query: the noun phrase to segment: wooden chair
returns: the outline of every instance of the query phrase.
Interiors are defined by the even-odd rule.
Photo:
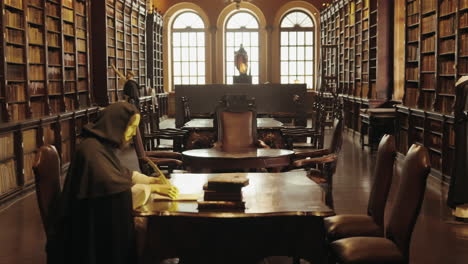
[[[33,169],[35,176],[35,185],[38,204],[43,225],[47,237],[49,237],[50,231],[50,223],[49,221],[52,216],[53,211],[55,210],[57,201],[61,191],[61,187],[60,174],[61,168],[59,155],[55,147],[51,145],[44,145],[39,148],[33,165]]]
[[[374,181],[368,203],[367,215],[341,215],[325,218],[324,222],[327,235],[329,241],[350,237],[361,236],[373,236],[382,237],[384,228],[384,215],[385,207],[392,182],[395,157],[396,157],[396,148],[394,136],[389,135],[384,135],[379,145],[376,159],[376,163],[373,174]]]
[[[214,147],[223,149],[225,151],[238,151],[250,148],[269,148],[266,144],[257,139],[257,125],[255,105],[252,100],[247,99],[247,95],[229,95],[223,97],[216,109],[216,117],[214,120],[214,125],[217,129],[217,141]]]
[[[335,119],[334,121],[332,139],[329,147],[325,149],[319,149],[312,151],[308,151],[296,153],[290,169],[306,168],[309,172],[309,177],[313,180],[321,185],[325,190],[325,202],[330,208],[334,208],[332,194],[333,174],[335,173],[338,156],[341,149],[343,139],[342,138],[342,132],[343,128],[341,119]]]
[[[142,132],[142,138],[144,143],[145,149],[155,151],[172,151],[181,152],[183,149],[183,144],[184,140],[188,133],[187,131],[181,129],[173,128],[160,129],[160,121],[159,106],[151,104],[150,106],[146,106],[147,109],[140,109],[142,121],[139,123],[144,124],[149,124],[149,126],[146,126],[143,130],[140,125],[140,132]],[[162,144],[160,140],[168,140],[172,141],[172,144]]]
[[[148,159],[158,166],[162,169],[167,169],[170,174],[173,170],[182,166],[182,156],[179,152],[161,151],[146,151],[144,148],[142,138],[138,128],[136,135],[133,139],[136,153],[138,158],[140,169],[144,174],[151,175],[154,171],[149,165],[147,161]]]
[[[409,263],[409,254],[411,237],[423,200],[426,187],[426,183],[427,177],[430,171],[430,158],[426,148],[419,145],[413,144],[409,150],[402,164],[399,187],[397,191],[395,202],[393,204],[393,210],[390,216],[385,232],[385,237],[353,237],[336,240],[330,244],[331,255],[333,263],[351,263],[355,264],[364,263],[369,263],[402,264]]]
[[[313,149],[318,149],[323,148],[326,116],[325,106],[319,100],[313,103],[312,127],[300,126],[284,127],[281,131],[285,140],[288,149],[296,150]],[[305,142],[309,139],[310,137],[310,142]]]
[[[181,98],[183,109],[183,114],[184,112],[183,118],[183,122],[184,124],[191,120],[192,119],[204,119],[209,118],[209,119],[213,118],[213,114],[211,113],[201,113],[195,114],[191,112],[189,100],[187,97],[183,96]]]

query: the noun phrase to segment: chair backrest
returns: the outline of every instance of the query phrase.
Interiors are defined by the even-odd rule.
[[[48,222],[50,213],[54,210],[61,191],[60,174],[61,168],[59,155],[55,147],[51,145],[44,145],[39,148],[33,165],[33,169],[35,176],[35,183],[37,199],[42,221],[46,235],[49,235],[49,224]]]
[[[142,137],[140,130],[141,129],[136,129],[136,135],[133,137],[133,141],[135,149],[138,159],[142,159],[142,158],[146,157],[146,152],[144,148]]]
[[[330,153],[339,153],[341,149],[343,140],[342,135],[343,128],[342,125],[342,119],[335,119],[333,124],[332,135],[332,139],[329,147]]]
[[[373,219],[376,224],[383,228],[384,224],[384,215],[385,207],[392,182],[393,175],[394,163],[396,156],[396,145],[394,136],[386,134],[382,138],[379,144],[377,153],[375,166],[373,174],[374,180],[371,190],[367,212]]]
[[[420,145],[413,144],[409,150],[402,164],[399,186],[393,206],[393,209],[386,228],[386,237],[395,242],[395,243],[407,259],[409,256],[409,248],[411,237],[423,200],[426,187],[426,183],[427,177],[430,171],[430,160],[428,152],[426,148]]]
[[[191,114],[189,102],[187,97],[183,96],[181,98],[183,109],[183,120],[184,124],[191,120]]]
[[[249,101],[245,95],[231,95],[223,97],[216,110],[216,121],[218,138],[218,142],[221,143],[223,149],[227,151],[233,151],[244,148],[254,147],[257,140],[257,131],[256,112],[255,107],[250,100]]]

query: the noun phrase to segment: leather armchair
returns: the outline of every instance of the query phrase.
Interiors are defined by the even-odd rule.
[[[61,168],[59,155],[55,147],[51,145],[44,145],[39,148],[33,165],[33,169],[35,176],[35,183],[37,199],[43,226],[47,237],[49,237],[50,224],[48,220],[51,218],[50,214],[55,210],[61,190],[60,173]]]
[[[336,240],[330,244],[331,255],[333,263],[351,263],[356,264],[363,263],[373,263],[402,264],[409,263],[409,252],[412,233],[423,201],[426,185],[427,177],[430,171],[430,160],[428,152],[426,148],[422,146],[413,144],[409,150],[403,162],[401,170],[400,183],[385,232],[385,237],[353,237]]]
[[[225,151],[242,151],[243,149],[254,148],[269,148],[266,144],[257,139],[257,130],[256,111],[254,105],[247,100],[246,96],[242,95],[233,95],[229,96],[225,96],[217,108],[217,117],[214,122],[217,129],[217,141],[214,147],[222,149]]]
[[[396,154],[395,138],[390,135],[384,135],[379,144],[376,160],[376,163],[373,174],[374,181],[368,203],[367,215],[338,215],[326,218],[324,222],[327,235],[329,241],[350,237],[363,236],[371,236],[382,237],[384,228],[384,215],[385,207],[392,182],[394,165]]]

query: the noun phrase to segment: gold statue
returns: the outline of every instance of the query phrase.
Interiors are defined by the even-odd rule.
[[[235,52],[234,61],[235,61],[235,65],[240,74],[241,75],[245,75],[247,74],[248,66],[248,57],[247,53],[243,47],[243,45],[242,43],[239,50]]]

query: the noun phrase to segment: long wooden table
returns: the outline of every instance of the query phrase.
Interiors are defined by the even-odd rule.
[[[183,162],[190,172],[210,172],[214,170],[239,169],[275,168],[280,169],[289,165],[291,161],[291,156],[295,153],[291,150],[279,149],[255,148],[244,149],[234,152],[228,152],[213,148],[208,149],[195,149],[182,152]]]
[[[323,226],[323,218],[335,214],[332,210],[324,204],[322,188],[306,177],[305,172],[288,172],[286,173],[247,173],[250,184],[243,188],[243,199],[246,205],[246,210],[231,210],[227,209],[207,210],[199,210],[196,202],[151,201],[133,212],[137,216],[146,217],[148,221],[143,256],[143,263],[156,263],[164,258],[180,257],[187,262],[200,263],[233,263],[247,263],[246,260],[256,260],[269,256],[279,255],[300,257],[316,263],[322,263],[326,256],[325,232]],[[170,181],[178,187],[181,193],[200,193],[208,179],[220,174],[173,174]]]
[[[213,119],[193,119],[186,123],[182,128],[182,129],[190,131],[185,143],[185,149],[211,148],[216,140],[216,134],[215,129],[213,126]],[[272,118],[257,118],[257,135],[258,139],[262,140],[272,148],[284,148],[284,144],[280,130],[283,126],[283,123]]]

